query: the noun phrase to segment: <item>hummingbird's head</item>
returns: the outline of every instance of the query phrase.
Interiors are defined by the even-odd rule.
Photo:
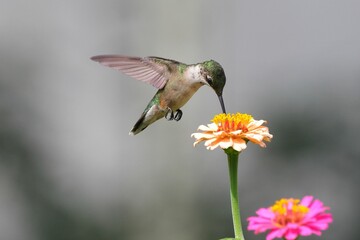
[[[212,88],[213,88],[219,99],[223,112],[226,113],[224,102],[222,97],[223,89],[225,85],[226,81],[226,77],[223,69],[221,65],[217,62],[213,60],[209,60],[202,63],[203,69],[202,75],[204,82]]]

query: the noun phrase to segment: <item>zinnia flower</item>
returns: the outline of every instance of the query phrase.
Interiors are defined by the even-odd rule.
[[[265,240],[271,240],[277,238],[283,238],[287,240],[294,240],[301,236],[308,236],[312,234],[319,235],[320,237],[322,231],[327,229],[329,224],[333,221],[332,214],[324,212],[330,208],[325,206],[324,206],[322,202],[317,199],[313,201],[313,196],[305,196],[301,201],[298,199],[282,199],[278,201],[272,206],[268,208],[261,208],[256,212],[258,216],[253,216],[246,219],[249,221],[248,230],[253,230],[257,234],[270,230]]]
[[[238,113],[234,114],[227,114],[223,113],[215,116],[212,121],[213,123],[206,125],[208,126],[203,125],[199,126],[198,130],[204,131],[199,133],[193,133],[191,136],[196,138],[196,141],[194,142],[194,146],[200,142],[205,141],[205,145],[209,150],[213,150],[219,146],[223,149],[226,149],[230,147],[239,152],[246,148],[246,143],[250,141],[262,147],[266,147],[264,141],[269,141],[273,136],[269,132],[268,127],[262,126],[267,121],[261,120],[254,120],[251,115]]]

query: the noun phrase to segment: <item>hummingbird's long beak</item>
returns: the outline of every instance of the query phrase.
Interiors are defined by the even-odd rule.
[[[220,102],[223,113],[226,113],[225,107],[222,95],[219,95],[218,97]]]

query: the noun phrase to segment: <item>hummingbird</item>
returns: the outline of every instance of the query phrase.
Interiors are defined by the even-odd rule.
[[[225,74],[223,68],[218,62],[211,60],[195,64],[186,64],[174,60],[151,56],[147,57],[137,57],[118,55],[100,55],[91,57],[91,60],[95,61],[105,66],[118,70],[127,75],[133,78],[150,84],[159,90],[150,101],[130,132],[129,135],[135,135],[144,130],[147,126],[164,117],[168,120],[172,120],[179,121],[183,114],[181,109],[201,86],[206,85],[211,87],[215,92],[218,97],[223,112],[226,113],[225,107],[222,95],[226,80]]]

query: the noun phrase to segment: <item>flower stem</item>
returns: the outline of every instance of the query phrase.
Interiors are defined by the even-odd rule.
[[[239,152],[230,147],[231,148],[225,149],[225,153],[227,154],[228,158],[229,173],[230,179],[230,192],[231,204],[233,223],[234,231],[235,235],[235,239],[241,240],[245,239],[243,235],[239,205],[238,196],[237,174],[238,166],[238,160]]]

